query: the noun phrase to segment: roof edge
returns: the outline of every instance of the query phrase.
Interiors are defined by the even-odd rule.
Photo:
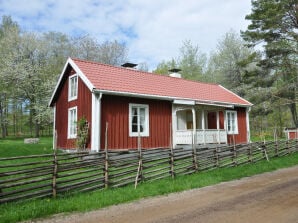
[[[241,97],[235,93],[228,89],[219,84],[217,85],[222,88],[235,96],[242,100],[246,102],[248,107],[250,107],[254,105],[245,99]]]
[[[69,64],[71,66],[86,85],[90,91],[92,91],[94,87],[94,86],[88,79],[76,64],[73,60],[69,57],[66,62],[62,71],[60,75],[57,83],[55,87],[49,102],[48,105],[49,106],[51,107],[53,104],[54,99],[57,93],[59,87],[65,74],[65,72]]]
[[[217,106],[221,106],[225,107],[229,106],[247,107],[251,107],[251,105],[234,103],[217,101],[205,100],[198,100],[191,98],[172,97],[168,96],[153,95],[147,94],[143,94],[131,92],[126,92],[114,91],[97,89],[93,89],[93,91],[91,92],[97,93],[101,93],[109,95],[127,96],[130,97],[139,97],[151,99],[168,100],[166,101],[179,100],[184,100],[195,101],[195,104],[210,105]]]

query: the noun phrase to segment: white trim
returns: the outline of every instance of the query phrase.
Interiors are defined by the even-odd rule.
[[[196,111],[194,107],[191,108],[192,113],[193,125],[193,144],[195,145],[197,144],[196,135]]]
[[[91,92],[95,87],[94,86],[84,74],[76,64],[70,57],[69,59],[69,63],[73,68],[82,80],[86,85]]]
[[[129,136],[132,137],[138,137],[139,135],[143,137],[148,137],[149,135],[150,130],[148,129],[150,128],[149,121],[149,105],[147,104],[140,104],[130,103],[129,106]],[[132,129],[132,108],[134,107],[139,108],[137,109],[144,108],[145,110],[145,118],[144,122],[145,130],[144,132],[137,133],[139,132],[133,132]],[[139,117],[138,119],[138,128],[140,124],[140,122]]]
[[[201,126],[202,124],[203,138],[203,143],[206,144],[205,129],[205,110],[203,110],[205,109],[201,110],[201,124],[202,122]]]
[[[74,69],[76,73],[86,85],[91,92],[95,87],[94,86],[83,73],[71,58],[68,58],[60,75],[58,81],[52,94],[49,102],[49,106],[51,106],[53,102],[55,96],[62,81],[65,73],[68,66],[69,65]]]
[[[226,115],[226,126],[227,134],[238,134],[238,112],[235,110],[227,110],[225,111]],[[228,128],[228,113],[234,114],[234,119],[235,117],[234,121],[235,129],[234,131],[229,131]]]
[[[176,108],[177,109],[175,105],[173,103],[172,106],[172,140],[173,148],[176,148],[177,144],[176,143],[176,138],[177,138],[176,134],[177,130],[177,112]]]
[[[101,102],[102,94],[98,94],[92,93],[92,110],[91,133],[91,151],[95,151],[97,152],[100,150],[101,138],[100,139],[101,133]]]
[[[78,97],[78,76],[76,73],[68,77],[68,101],[72,101],[77,99]],[[74,89],[72,89],[72,79],[76,78],[74,79],[76,79],[76,83],[74,84],[76,84],[75,88],[76,92],[75,96],[71,96],[71,94]]]
[[[93,91],[95,92],[112,95],[126,96],[131,97],[139,97],[153,99],[159,99],[171,101],[176,100],[180,100],[195,101],[195,104],[202,105],[209,105],[223,107],[233,108],[234,106],[243,107],[248,107],[252,106],[252,104],[246,105],[247,104],[242,104],[226,102],[214,101],[197,99],[187,98],[174,97],[157,95],[146,94],[138,93],[126,92],[116,91],[106,90],[94,89]]]
[[[253,104],[243,98],[231,91],[227,89],[221,85],[217,85],[220,87],[234,95],[240,99],[248,103],[247,107],[248,106],[252,106]]]
[[[76,128],[76,123],[78,119],[77,120],[78,114],[77,106],[73,106],[75,107],[68,108],[68,119],[67,124],[68,122],[67,127],[67,138],[69,139],[73,139],[77,137],[77,133],[73,134],[71,134],[71,130],[72,124],[69,122],[73,121],[69,119],[71,118],[70,115],[71,110],[75,110],[76,112],[76,116],[74,122],[75,122],[75,126]]]
[[[191,105],[195,105],[195,101],[191,100],[182,100],[176,99],[172,102],[175,104]]]
[[[56,103],[53,107],[53,117],[54,115],[53,120],[53,148],[54,150],[56,145],[54,144],[58,143],[56,141],[57,137],[56,139]]]
[[[251,142],[250,137],[250,131],[249,116],[250,108],[246,108],[246,120],[247,134],[247,143]]]

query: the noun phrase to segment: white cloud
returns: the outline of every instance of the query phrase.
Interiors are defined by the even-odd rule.
[[[245,29],[248,23],[244,19],[245,15],[250,12],[250,0],[186,0],[154,0],[150,1],[144,0],[119,0],[115,1],[81,0],[42,0],[32,0],[28,1],[24,0],[0,0],[0,14],[5,15],[11,15],[13,19],[17,21],[21,27],[29,31],[58,31],[73,35],[79,35],[89,34],[97,38],[99,42],[116,39],[121,42],[126,42],[129,49],[129,55],[131,59],[136,62],[147,62],[152,69],[163,60],[168,60],[178,55],[179,48],[184,40],[189,40],[198,45],[203,52],[207,53],[214,49],[219,38],[232,28],[237,31],[241,29]]]

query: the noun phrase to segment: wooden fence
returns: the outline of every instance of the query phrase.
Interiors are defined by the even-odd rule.
[[[219,146],[215,148],[191,148],[136,150],[126,151],[115,151],[111,150],[94,153],[83,152],[73,153],[59,153],[40,155],[25,156],[5,158],[0,158],[0,203],[38,198],[62,196],[66,194],[115,187],[119,187],[130,184],[136,187],[139,182],[144,181],[150,181],[187,174],[218,168],[241,165],[256,162],[260,160],[269,160],[273,157],[284,156],[298,151],[298,140],[289,140],[263,143],[260,142],[230,146]]]

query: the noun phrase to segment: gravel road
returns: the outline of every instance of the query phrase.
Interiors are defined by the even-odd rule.
[[[217,185],[187,191],[179,193],[175,193],[165,196],[144,199],[130,203],[113,206],[99,210],[85,213],[78,213],[67,215],[60,214],[44,220],[34,221],[40,223],[121,223],[180,223],[199,222],[208,223],[215,222],[228,223],[239,222],[244,223],[248,222],[257,223],[270,223],[298,223],[298,166],[280,170],[234,181],[222,183]]]

